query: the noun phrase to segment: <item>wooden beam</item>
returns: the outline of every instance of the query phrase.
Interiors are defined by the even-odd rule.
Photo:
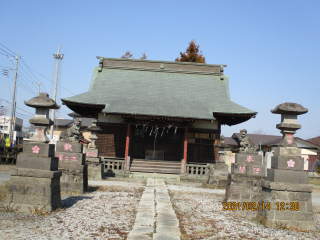
[[[125,156],[125,160],[126,164],[124,165],[127,165],[128,155],[129,149],[130,133],[130,124],[128,124],[127,127],[127,132],[126,141]],[[125,166],[125,169],[128,169],[128,166]]]
[[[185,128],[185,132],[184,147],[184,159],[185,167],[184,172],[186,173],[187,156],[187,149],[188,133],[188,128]]]

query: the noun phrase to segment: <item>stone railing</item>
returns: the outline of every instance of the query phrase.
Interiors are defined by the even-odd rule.
[[[109,173],[124,172],[125,170],[125,160],[123,159],[113,159],[106,157],[101,157],[101,160],[104,165],[104,171],[105,173]]]
[[[210,171],[210,164],[186,164],[185,167],[186,167],[186,171],[185,175],[191,177],[205,177],[209,175]]]

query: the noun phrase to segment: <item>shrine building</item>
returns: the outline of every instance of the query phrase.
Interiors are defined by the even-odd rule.
[[[229,91],[229,77],[224,75],[224,69],[227,65],[204,64],[189,62],[177,62],[134,59],[97,57],[99,61],[99,67],[94,67],[91,83],[87,92],[67,98],[62,99],[63,104],[79,115],[97,119],[97,124],[103,130],[96,135],[100,138],[96,141],[100,156],[112,159],[113,158],[126,160],[130,158],[132,166],[135,161],[148,161],[161,160],[168,166],[173,163],[191,163],[195,164],[214,163],[218,158],[217,149],[213,146],[220,140],[221,125],[225,124],[230,126],[244,122],[256,116],[257,112],[250,110],[231,101]],[[137,169],[137,171],[170,173],[170,170],[144,169]]]

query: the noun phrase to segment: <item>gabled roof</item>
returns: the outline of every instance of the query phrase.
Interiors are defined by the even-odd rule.
[[[70,108],[80,114],[73,106],[78,104],[97,105],[102,106],[102,112],[109,114],[127,114],[166,117],[188,118],[192,119],[215,120],[214,114],[225,114],[242,116],[245,117],[236,123],[245,121],[258,113],[243,107],[231,101],[229,94],[229,81],[227,76],[221,77],[220,73],[202,71],[210,67],[220,67],[219,65],[201,64],[189,64],[181,65],[183,63],[158,61],[162,65],[167,65],[171,67],[179,64],[184,67],[191,65],[192,71],[172,69],[155,69],[154,65],[156,61],[142,60],[145,68],[132,66],[130,64],[139,62],[141,64],[141,60],[116,59],[119,66],[104,66],[100,68],[94,68],[91,84],[88,91],[79,95],[63,99],[61,100]],[[196,71],[197,67],[202,67],[200,71]],[[147,63],[152,64],[152,68],[148,67]],[[109,60],[115,62],[115,59]]]

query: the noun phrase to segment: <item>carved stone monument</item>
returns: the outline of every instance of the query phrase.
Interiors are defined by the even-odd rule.
[[[231,168],[231,173],[228,178],[228,184],[226,190],[225,202],[240,202],[242,203],[253,202],[257,205],[260,201],[261,195],[261,186],[262,180],[266,179],[265,172],[265,165],[262,164],[262,156],[256,152],[257,148],[252,141],[248,138],[246,129],[242,129],[240,132],[240,151],[235,154],[235,163],[232,163]]]
[[[85,164],[86,158],[85,154],[83,152],[83,144],[79,143],[80,140],[83,139],[81,128],[81,119],[74,119],[74,124],[68,129],[60,134],[60,142],[57,143],[55,156],[59,158],[59,170],[62,171],[61,182],[61,192],[66,193],[82,194],[87,191],[88,187],[88,166]]]
[[[265,227],[281,227],[304,230],[315,230],[315,225],[313,216],[312,201],[311,195],[313,186],[308,184],[308,172],[304,171],[304,161],[301,157],[301,151],[298,147],[293,136],[297,130],[302,127],[297,122],[297,115],[305,114],[309,110],[298,104],[294,103],[284,103],[279,105],[274,109],[270,111],[275,114],[281,114],[281,123],[277,124],[277,128],[281,130],[283,137],[278,146],[274,151],[274,155],[271,159],[271,169],[268,169],[267,176],[267,181],[263,182],[262,187],[262,194],[261,203],[266,207],[269,203],[269,208],[260,208],[258,214],[258,219]]]
[[[225,187],[227,186],[228,174],[228,166],[229,165],[225,164],[225,148],[229,147],[228,146],[228,145],[224,143],[224,137],[225,136],[221,135],[219,143],[215,145],[215,147],[219,147],[219,152],[218,150],[219,157],[218,161],[214,164],[214,167],[213,172],[210,172],[209,177],[207,183],[210,184],[215,185],[219,187]]]
[[[102,131],[100,127],[96,125],[97,121],[98,120],[94,119],[92,121],[92,126],[87,127],[87,130],[91,131],[91,136],[90,134],[89,138],[91,142],[86,152],[86,163],[88,166],[88,179],[91,180],[102,180],[104,177],[104,165],[101,161],[100,157],[99,156],[99,151],[96,146],[95,142],[98,138],[96,134],[97,134],[98,131]]]
[[[35,126],[35,133],[30,141],[31,142],[24,142],[23,153],[18,155],[17,159],[16,168],[11,172],[11,178],[9,185],[8,193],[6,198],[6,202],[19,211],[24,212],[32,212],[40,208],[43,211],[52,211],[58,207],[61,203],[60,186],[60,179],[61,173],[58,169],[58,158],[54,157],[55,148],[55,144],[48,144],[49,140],[46,136],[46,132],[49,126],[54,123],[48,118],[49,109],[59,109],[59,107],[54,100],[50,99],[46,93],[41,93],[36,97],[24,103],[30,107],[36,108],[36,116],[28,121]]]

